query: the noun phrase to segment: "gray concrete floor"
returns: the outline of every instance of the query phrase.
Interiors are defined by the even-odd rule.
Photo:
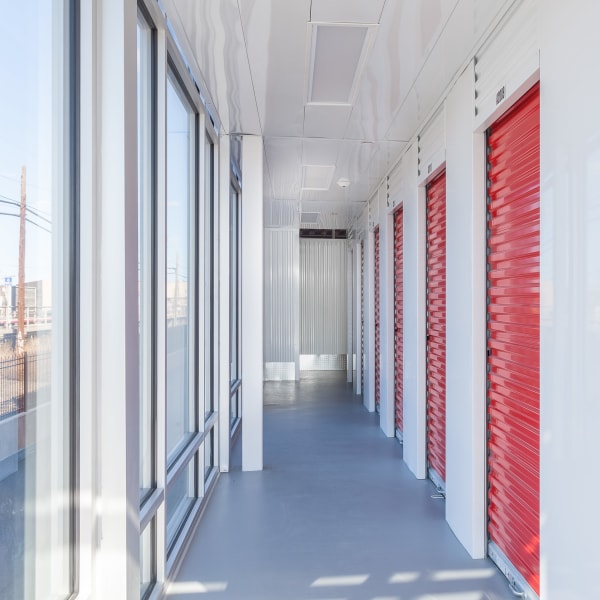
[[[239,441],[234,452],[232,472],[221,476],[177,576],[168,593],[169,600],[506,600],[514,598],[503,576],[489,560],[472,560],[454,536],[444,519],[444,499],[431,498],[436,492],[431,482],[416,480],[403,463],[401,444],[384,436],[377,424],[378,417],[368,413],[345,381],[345,372],[303,373],[300,383],[265,383],[264,450],[265,470],[253,473],[240,471]]]

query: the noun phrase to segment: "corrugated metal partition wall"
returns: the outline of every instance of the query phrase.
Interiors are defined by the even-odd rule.
[[[380,327],[380,240],[379,227],[374,232],[374,311],[375,315],[374,324],[375,352],[375,379],[374,383],[375,391],[375,406],[376,412],[380,412],[380,360],[381,350]]]
[[[397,436],[402,440],[403,424],[403,208],[401,205],[394,214],[394,379],[395,401],[395,427]]]
[[[299,344],[298,339],[299,298],[298,279],[296,275],[298,267],[298,230],[288,230],[266,229],[264,236],[265,257],[264,278],[264,331],[265,379],[290,380],[297,378],[296,365]]]
[[[301,369],[345,370],[347,351],[347,293],[348,287],[347,276],[347,240],[307,239],[300,239],[300,356]]]
[[[427,309],[426,324],[427,330],[426,349],[427,431],[427,455],[429,474],[432,480],[441,488],[445,488],[446,444],[446,300],[446,175],[444,171],[427,185]]]
[[[536,85],[504,116],[488,129],[488,449],[488,531],[490,543],[489,553],[509,578],[521,585],[520,577],[539,595],[540,529],[540,355],[540,162],[539,86]]]

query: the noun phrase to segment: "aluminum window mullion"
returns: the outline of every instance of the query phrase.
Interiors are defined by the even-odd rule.
[[[69,367],[70,459],[69,554],[71,589],[72,596],[76,596],[80,586],[80,510],[80,455],[79,450],[81,446],[80,431],[80,362],[79,358],[81,349],[80,336],[80,282],[81,260],[80,237],[80,132],[80,99],[81,73],[80,31],[81,25],[80,4],[79,0],[69,0],[68,6],[69,48],[69,142],[69,195],[70,201],[69,220],[70,240],[69,267],[71,328],[69,346]]]
[[[164,489],[160,488],[156,488],[152,493],[145,501],[140,510],[140,532],[141,534],[155,516],[162,503],[164,502],[165,494]]]
[[[154,432],[155,437],[156,469],[156,488],[165,491],[167,482],[166,421],[166,327],[166,235],[166,162],[167,158],[166,127],[166,91],[168,76],[167,38],[166,27],[161,14],[155,15],[157,11],[154,3],[149,3],[148,9],[151,13],[157,28],[156,70],[156,130],[156,224],[155,231],[156,275],[155,300],[156,338],[155,342],[156,356],[156,396]],[[156,546],[155,551],[157,584],[153,593],[162,591],[161,583],[166,579],[166,518],[164,495],[162,501],[158,506],[155,513],[156,523]]]
[[[204,440],[205,436],[205,432],[197,432],[190,440],[184,449],[168,469],[166,477],[166,489],[168,490],[172,482],[181,472],[185,468],[189,465]]]
[[[218,412],[214,412],[209,415],[209,416],[205,421],[205,422],[204,426],[205,434],[209,432],[215,425],[217,421],[218,416]]]
[[[197,374],[197,401],[196,405],[198,418],[198,431],[202,431],[204,426],[204,411],[206,379],[207,375],[204,368],[206,350],[204,341],[206,336],[205,327],[205,304],[206,300],[204,291],[205,271],[204,248],[204,229],[205,225],[204,198],[205,194],[204,175],[205,145],[205,123],[206,119],[204,114],[200,114],[198,121],[198,145],[195,166],[198,177],[198,185],[196,201],[197,210],[195,219],[196,233],[196,239],[195,248],[197,261],[195,286],[197,299],[196,306],[197,325],[196,329],[197,339],[197,352],[194,363]]]
[[[242,381],[238,378],[231,383],[230,392],[230,396],[232,396],[238,391],[241,386]]]

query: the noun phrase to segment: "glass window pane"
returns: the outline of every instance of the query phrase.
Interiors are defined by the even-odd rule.
[[[154,458],[153,423],[154,387],[153,383],[154,363],[154,288],[153,284],[154,262],[154,196],[153,175],[155,163],[154,156],[154,131],[152,85],[153,53],[151,29],[141,15],[137,27],[137,56],[138,60],[137,83],[138,109],[138,273],[139,319],[140,379],[140,500],[145,500],[154,484]]]
[[[175,82],[169,77],[167,85],[167,202],[166,213],[167,229],[166,252],[167,261],[166,268],[166,331],[167,351],[166,366],[167,424],[167,454],[171,461],[185,444],[194,429],[194,414],[189,374],[190,354],[189,304],[190,260],[191,203],[192,191],[190,168],[193,144],[193,114]]]
[[[156,540],[155,535],[155,520],[152,520],[146,527],[140,537],[140,598],[143,599],[149,595],[156,580],[155,553]]]
[[[67,267],[73,238],[69,227],[71,194],[68,184],[73,164],[70,155],[71,118],[75,111],[69,89],[69,2],[33,0],[26,2],[3,2],[0,24],[0,266],[0,598],[64,598],[70,595],[72,564],[71,544],[72,501],[71,462],[71,396],[68,377],[74,368],[69,345],[71,316],[76,307],[71,303],[70,279]]]
[[[214,287],[214,263],[213,240],[214,212],[214,146],[207,132],[205,139],[205,180],[204,233],[205,281],[204,306],[205,330],[205,364],[204,375],[205,387],[204,391],[205,419],[214,411],[214,391],[213,387],[214,375],[214,297],[213,293]]]
[[[232,385],[241,378],[240,365],[240,334],[239,325],[240,303],[240,287],[239,283],[240,273],[240,195],[234,183],[230,187],[230,380]],[[241,387],[238,387],[235,393],[230,396],[230,416],[232,430],[237,420],[241,417],[240,411]]]
[[[204,477],[206,481],[211,472],[214,466],[214,429],[210,428],[212,429],[207,433],[204,443]]]
[[[232,427],[240,416],[240,393],[241,391],[239,387],[230,399],[230,403],[231,417],[230,415],[231,423]]]
[[[230,188],[230,382],[234,382],[239,378],[238,369],[238,312],[239,308],[238,301],[238,279],[239,275],[238,266],[239,262],[238,257],[238,196],[237,191],[233,185]]]
[[[192,506],[195,496],[194,490],[195,488],[195,472],[194,461],[193,459],[169,485],[166,496],[167,539],[167,545],[170,546],[177,536],[179,529],[184,522]]]

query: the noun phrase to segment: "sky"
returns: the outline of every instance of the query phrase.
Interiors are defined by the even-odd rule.
[[[53,94],[52,59],[52,16],[53,6],[61,3],[41,0],[27,0],[20,2],[0,1],[2,18],[0,22],[0,213],[18,214],[19,209],[5,201],[20,202],[20,182],[22,165],[27,169],[27,206],[52,221],[52,139],[53,116],[52,103]],[[28,222],[26,228],[26,281],[51,278],[51,234]],[[19,217],[0,215],[0,286],[6,277],[12,277],[15,284],[18,273]],[[52,225],[30,212],[28,217],[49,230]]]

